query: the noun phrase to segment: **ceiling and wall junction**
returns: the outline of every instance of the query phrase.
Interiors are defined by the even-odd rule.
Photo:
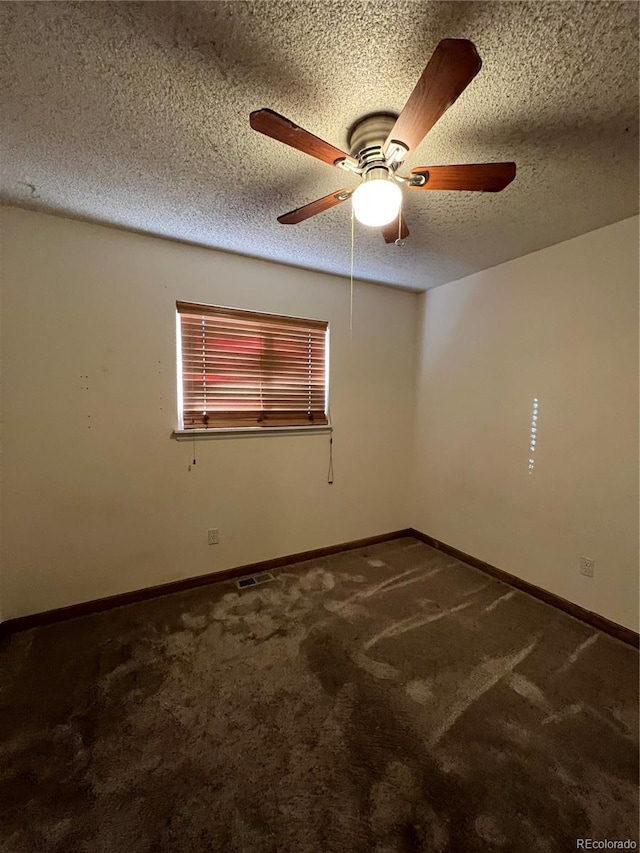
[[[320,2],[110,3],[0,3],[0,72],[2,80],[0,201],[343,275],[349,271],[350,205],[345,204],[299,226],[280,226],[276,216],[358,180],[249,130],[249,112],[266,105],[341,148],[350,125],[363,113],[401,109],[438,42],[444,37],[471,38],[483,59],[482,71],[411,156],[408,166],[512,160],[519,166],[515,182],[500,194],[409,193],[404,210],[412,234],[405,247],[386,246],[378,232],[356,228],[357,277],[421,291],[631,216],[638,211],[638,6],[627,2],[427,2],[342,3]]]

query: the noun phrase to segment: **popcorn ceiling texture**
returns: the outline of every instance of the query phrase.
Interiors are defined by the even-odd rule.
[[[375,110],[400,110],[440,38],[472,38],[483,60],[483,70],[410,158],[408,166],[515,160],[519,168],[515,182],[500,194],[406,192],[405,214],[412,234],[404,249],[384,244],[378,232],[356,228],[356,275],[361,278],[423,290],[631,216],[638,211],[638,11],[636,2],[424,2],[290,2],[0,3],[1,149],[0,201],[58,213],[339,274],[349,271],[350,207],[347,203],[298,226],[279,226],[276,216],[343,186],[358,183],[355,178],[249,130],[249,112],[267,105],[341,148],[349,126],[362,115]]]

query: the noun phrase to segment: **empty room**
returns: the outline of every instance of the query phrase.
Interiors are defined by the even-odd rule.
[[[639,5],[635,2],[419,2],[415,0],[237,0],[222,2],[56,2],[0,3],[0,486],[0,852],[16,853],[563,853],[574,850],[638,850],[639,412]]]

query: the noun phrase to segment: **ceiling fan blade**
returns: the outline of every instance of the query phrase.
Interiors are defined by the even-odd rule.
[[[315,215],[333,207],[348,199],[353,194],[353,189],[348,188],[344,188],[301,207],[282,215],[278,217],[278,221],[282,224],[297,224]]]
[[[264,108],[250,113],[250,124],[253,129],[261,133],[331,165],[334,165],[337,160],[343,160],[351,161],[353,165],[357,165],[356,161],[343,151],[333,146],[295,124],[285,117],[269,109]]]
[[[428,167],[417,167],[410,172],[410,178],[425,177],[425,183],[421,185],[413,184],[410,179],[409,189],[428,190],[456,190],[498,192],[505,188],[514,178],[516,173],[516,164],[512,162],[499,163],[471,164]]]
[[[439,43],[398,118],[385,143],[385,151],[392,141],[397,141],[405,145],[410,151],[415,148],[443,114],[450,107],[469,84],[481,68],[482,63],[473,42],[463,39],[445,39]]]
[[[398,216],[393,221],[382,228],[382,234],[386,243],[391,245],[399,239],[405,240],[409,235],[409,231],[404,218],[402,215],[400,225],[400,234],[399,236]]]

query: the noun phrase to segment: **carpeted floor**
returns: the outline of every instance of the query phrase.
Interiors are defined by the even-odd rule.
[[[277,571],[273,582],[243,592],[228,582],[13,636],[0,651],[0,812],[1,853],[268,853],[399,853],[403,851],[541,853],[576,850],[576,839],[638,840],[638,652],[408,537]]]

